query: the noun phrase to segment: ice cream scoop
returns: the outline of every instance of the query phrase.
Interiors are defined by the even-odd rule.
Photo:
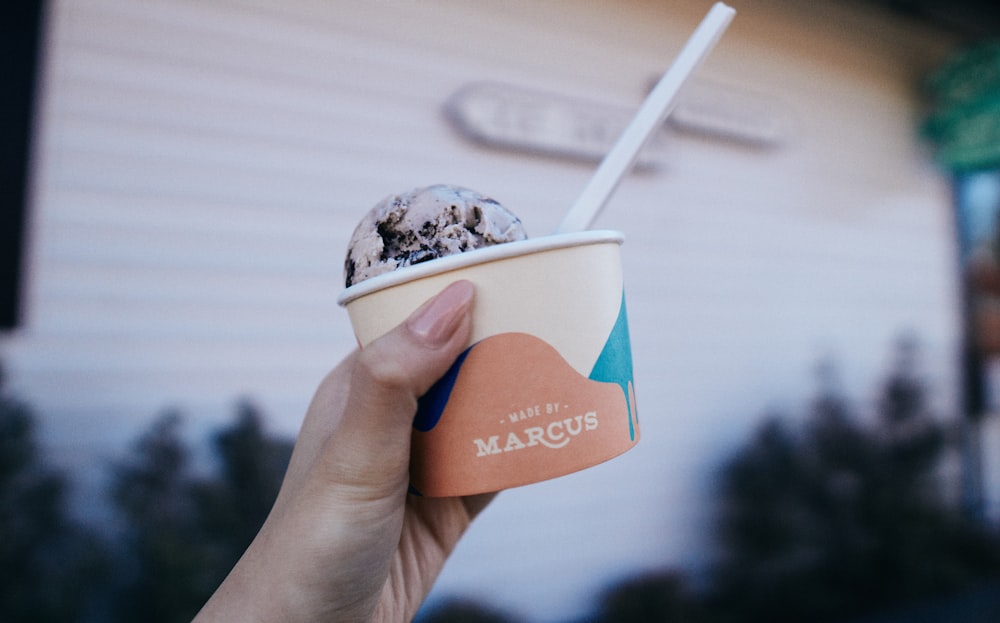
[[[406,266],[489,246],[526,239],[527,235],[519,218],[495,200],[463,187],[439,184],[415,189],[383,199],[366,214],[356,228],[351,238],[345,263],[345,283],[348,287],[372,277]]]

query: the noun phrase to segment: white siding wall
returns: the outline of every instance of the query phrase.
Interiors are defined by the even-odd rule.
[[[568,3],[350,2],[235,0],[60,0],[51,5],[44,91],[36,153],[27,325],[0,342],[13,387],[43,414],[48,444],[66,463],[99,465],[167,405],[178,405],[201,427],[226,416],[234,398],[248,394],[262,406],[279,430],[293,434],[317,381],[354,345],[347,318],[336,305],[345,240],[363,211],[387,193],[438,181],[464,184],[492,194],[519,213],[535,235],[550,231],[592,172],[591,166],[473,147],[449,128],[440,111],[444,100],[467,82],[490,79],[634,108],[708,8],[709,2]],[[542,620],[570,617],[606,580],[642,567],[706,562],[713,471],[769,406],[798,407],[811,395],[815,363],[828,355],[840,363],[846,389],[862,403],[873,395],[895,337],[910,329],[923,341],[928,376],[944,410],[953,405],[958,325],[948,190],[914,136],[919,113],[913,83],[948,47],[930,34],[841,4],[733,0],[740,14],[699,76],[741,92],[765,95],[788,126],[784,143],[770,150],[679,134],[671,137],[662,170],[629,178],[598,223],[624,231],[627,290],[644,441],[632,453],[594,470],[503,494],[462,544],[438,585],[440,593],[468,590]]]

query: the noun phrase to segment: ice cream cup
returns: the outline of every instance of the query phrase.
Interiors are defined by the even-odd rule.
[[[455,281],[467,279],[476,285],[471,342],[448,372],[421,398],[413,428],[410,477],[412,493],[434,497],[484,493],[528,484],[564,475],[604,462],[631,449],[639,438],[621,262],[622,234],[612,231],[583,231],[513,242],[428,261],[365,280],[344,290],[337,301],[346,308],[361,348],[403,322],[417,307]]]

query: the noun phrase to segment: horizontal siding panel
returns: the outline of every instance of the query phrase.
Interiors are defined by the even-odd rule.
[[[198,387],[209,387],[216,373],[223,379],[255,370],[261,372],[274,369],[277,361],[286,370],[300,373],[308,366],[295,362],[300,361],[313,364],[318,356],[329,357],[329,368],[355,345],[341,340],[336,335],[325,334],[314,328],[307,333],[280,333],[263,334],[257,339],[249,340],[240,335],[220,333],[201,336],[195,331],[179,336],[169,336],[155,330],[125,338],[112,336],[89,336],[84,330],[71,337],[53,336],[33,341],[31,351],[23,354],[27,361],[45,365],[46,369],[56,372],[81,371],[96,378],[106,371],[113,372],[115,377],[122,380],[137,379],[147,372],[157,375],[161,381],[175,370],[182,377],[192,377],[208,372],[212,373]]]
[[[176,301],[184,301],[194,304],[224,304],[230,307],[284,306],[292,312],[307,307],[332,307],[342,287],[337,275],[322,274],[312,278],[303,270],[285,272],[267,271],[248,266],[232,271],[206,271],[200,266],[195,270],[184,269],[175,263],[165,266],[138,266],[134,263],[113,262],[106,265],[67,263],[54,265],[41,293],[47,296],[107,301],[109,297],[117,301],[146,302],[154,305]]]
[[[391,93],[392,68],[397,68],[399,81],[416,73],[433,75],[439,66],[414,57],[411,47],[388,37],[373,46],[371,40],[353,33],[350,27],[333,30],[304,20],[282,20],[278,14],[262,15],[246,10],[223,8],[216,4],[209,6],[159,2],[129,7],[107,5],[105,10],[89,11],[79,22],[67,41],[84,48],[129,52],[161,62],[223,70],[238,79],[241,74],[279,86],[286,82],[297,88],[328,84],[381,84],[384,92]],[[372,74],[363,70],[383,63],[390,73]],[[327,62],[336,62],[333,71],[316,72]],[[225,19],[212,19],[221,12],[225,14]],[[103,35],[110,32],[115,35],[110,39]],[[425,50],[433,61],[433,51]]]
[[[87,224],[100,225],[112,230],[115,226],[138,227],[144,226],[156,231],[182,233],[193,231],[214,231],[226,236],[256,238],[263,237],[290,237],[314,243],[329,243],[331,235],[346,236],[344,229],[354,230],[363,208],[354,212],[332,209],[333,201],[320,205],[309,202],[274,204],[258,201],[216,201],[206,198],[196,198],[180,201],[173,197],[144,193],[111,192],[106,189],[89,190],[79,189],[52,189],[47,192],[49,200],[61,208],[48,215],[48,222],[68,227]]]
[[[372,85],[339,76],[333,85],[315,81],[275,84],[258,76],[239,76],[225,69],[202,65],[183,66],[131,55],[126,51],[82,49],[62,69],[73,76],[73,82],[66,86],[80,98],[78,103],[66,102],[67,106],[91,107],[101,96],[91,93],[102,89],[106,94],[122,92],[123,99],[115,102],[112,108],[95,112],[106,115],[118,109],[132,110],[132,114],[172,118],[179,114],[190,113],[210,115],[217,110],[241,110],[248,116],[220,120],[224,125],[261,119],[269,122],[286,120],[291,123],[291,138],[304,119],[346,119],[359,121],[379,119],[384,123],[404,127],[400,120],[412,116],[426,106],[436,106],[443,92],[425,87],[401,93],[401,83],[383,78]],[[364,68],[361,74],[382,76],[387,70],[378,66]],[[459,76],[439,81],[446,87],[461,84]],[[170,110],[163,110],[163,104],[177,102],[183,108]],[[148,110],[136,107],[147,99],[156,100]],[[269,131],[266,126],[249,129],[251,135]],[[415,79],[405,68],[399,68],[400,75]],[[325,76],[323,67],[315,67],[313,71]],[[295,63],[302,60],[291,56],[286,62]],[[377,112],[370,107],[378,104]]]
[[[62,308],[55,312],[41,311],[37,315],[39,328],[56,335],[142,335],[208,336],[224,338],[252,335],[253,340],[311,338],[330,333],[321,328],[326,324],[342,324],[341,311],[331,299],[320,303],[306,301],[299,306],[293,301],[274,300],[242,304],[237,300],[224,303],[206,304],[197,300],[176,299],[159,302],[154,294],[139,301],[124,299],[117,296],[94,298],[82,296],[51,297],[51,307]],[[121,365],[132,365],[127,356]],[[139,292],[148,290],[148,285]],[[338,335],[344,332],[338,328]]]
[[[106,119],[83,119],[78,125],[65,127],[60,137],[61,146],[68,152],[68,157],[87,158],[91,153],[113,158],[127,157],[142,159],[166,169],[180,163],[214,172],[243,171],[260,174],[294,183],[300,180],[324,179],[338,162],[337,151],[318,146],[312,147],[285,143],[265,142],[235,135],[224,136],[187,128],[158,127],[145,122],[130,122],[110,117]]]
[[[303,270],[307,273],[315,273],[318,267],[325,275],[330,273],[321,267],[336,266],[338,271],[342,268],[341,254],[323,244],[311,245],[301,244],[297,239],[277,236],[217,235],[210,230],[189,232],[185,235],[146,228],[122,227],[111,229],[105,227],[76,225],[65,227],[50,225],[48,242],[53,253],[65,257],[79,257],[83,261],[128,263],[135,260],[141,263],[159,264],[175,260],[180,266],[197,266],[209,269],[229,266],[270,271],[286,271]]]

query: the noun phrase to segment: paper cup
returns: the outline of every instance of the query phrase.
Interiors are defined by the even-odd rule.
[[[361,348],[403,322],[421,304],[457,280],[467,279],[477,286],[470,343],[451,368],[420,401],[413,432],[411,456],[411,491],[433,497],[491,492],[561,476],[601,463],[631,449],[639,439],[620,253],[623,235],[612,231],[584,231],[509,243],[425,262],[374,277],[345,289],[337,301],[346,308]]]

